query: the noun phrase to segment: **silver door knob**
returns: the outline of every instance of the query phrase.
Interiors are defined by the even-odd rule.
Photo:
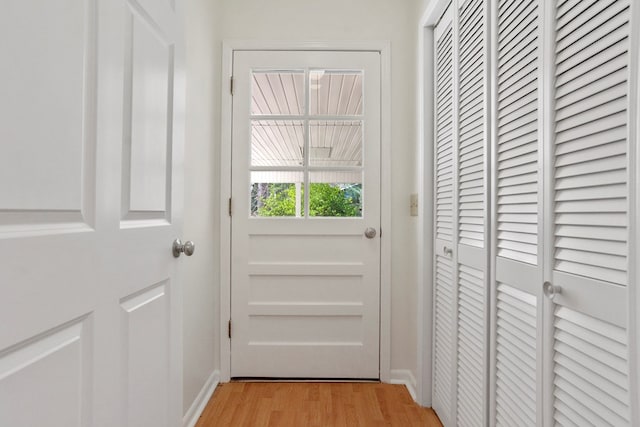
[[[180,239],[176,239],[173,243],[172,248],[173,256],[177,258],[183,253],[188,256],[192,256],[195,251],[195,244],[191,241],[187,241],[183,243]]]
[[[549,282],[544,282],[543,287],[543,292],[546,297],[553,301],[556,296],[560,294],[562,290],[560,286],[556,286],[552,284]]]
[[[444,246],[443,249],[443,253],[448,256],[451,257],[453,254],[453,249],[446,246]]]
[[[371,239],[375,237],[377,233],[375,228],[369,227],[365,230],[364,235],[369,239]]]

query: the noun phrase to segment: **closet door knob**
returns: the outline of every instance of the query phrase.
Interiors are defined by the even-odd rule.
[[[543,292],[546,297],[550,299],[549,300],[553,301],[556,296],[560,294],[562,290],[560,286],[556,286],[547,281],[548,282],[544,282],[543,287]]]
[[[444,246],[443,249],[444,254],[450,257],[452,257],[453,253],[453,249],[446,246]]]

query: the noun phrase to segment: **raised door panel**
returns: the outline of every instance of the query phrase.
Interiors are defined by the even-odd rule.
[[[42,426],[60,427],[87,426],[91,415],[92,392],[91,387],[91,321],[86,317],[42,334],[27,341],[0,352],[0,426]]]
[[[171,338],[170,315],[170,281],[166,280],[150,287],[121,301],[121,323],[123,332],[121,354],[124,384],[123,383],[122,407],[127,409],[124,415],[124,425],[133,427],[145,425],[152,426],[169,426],[170,408],[169,404],[171,396],[169,386],[171,382],[170,371],[169,346],[174,344]]]
[[[92,226],[94,222],[95,142],[95,98],[96,82],[94,45],[96,26],[93,14],[95,7],[93,0],[65,0],[61,2],[10,0],[4,3],[0,18],[0,55],[3,59],[0,76],[3,83],[0,92],[0,200],[0,232],[4,233]]]
[[[165,24],[168,5],[157,5],[147,10],[137,3],[129,2],[130,14],[127,37],[127,56],[125,64],[125,112],[122,169],[122,220],[170,220],[171,184],[172,180],[171,171],[173,124],[173,102],[174,56],[173,27]]]

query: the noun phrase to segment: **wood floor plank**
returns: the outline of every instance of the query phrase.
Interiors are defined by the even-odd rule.
[[[346,427],[375,427],[379,426],[418,427],[441,427],[440,421],[431,409],[421,407],[414,402],[404,386],[378,383],[340,383],[232,382],[219,385],[206,407],[197,423],[196,427]]]

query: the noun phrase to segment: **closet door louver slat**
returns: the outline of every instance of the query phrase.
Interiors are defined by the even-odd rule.
[[[436,150],[436,238],[451,242],[453,238],[453,132],[453,64],[452,41],[452,31],[450,25],[437,42],[436,47]]]
[[[484,112],[485,98],[484,81],[485,77],[484,40],[484,0],[469,0],[460,8],[467,13],[461,13],[460,25],[459,82],[460,87],[459,102],[458,171],[458,205],[459,243],[480,248],[484,247],[485,184],[484,179],[484,135],[485,117]],[[464,92],[467,87],[475,88],[474,92]],[[476,132],[468,132],[467,129],[474,129]]]
[[[499,284],[497,290],[497,316],[496,331],[497,335],[496,350],[496,412],[497,426],[535,426],[536,420],[536,306],[536,298],[526,293],[505,284]]]
[[[626,333],[624,329],[617,326],[571,310],[564,307],[557,307],[554,315],[555,339],[554,347],[555,353],[554,360],[555,410],[554,417],[557,424],[562,425],[566,419],[580,425],[619,426],[630,425],[629,419]]]
[[[444,415],[450,413],[451,408],[450,397],[453,378],[453,369],[451,357],[454,344],[453,339],[454,333],[451,318],[454,306],[453,275],[453,265],[450,259],[437,255],[436,260],[435,307],[434,372],[434,408]]]
[[[555,175],[555,270],[593,278],[626,286],[627,243],[625,230],[627,226],[627,155],[627,89],[625,60],[618,62],[628,54],[629,1],[615,1],[597,1],[590,7],[568,12],[557,20],[556,48]],[[563,86],[569,85],[578,78],[591,83],[570,92],[562,92]],[[600,68],[615,69],[615,76],[603,77]],[[587,62],[601,64],[595,68],[585,68]],[[567,22],[567,14],[573,19]]]
[[[498,33],[498,86],[497,113],[498,117],[497,140],[497,184],[498,256],[532,264],[537,264],[538,150],[538,46],[537,1],[518,2],[514,3],[499,1]]]
[[[484,273],[473,268],[460,265],[459,270],[458,303],[458,391],[457,426],[462,427],[482,425],[484,398],[484,370],[483,363],[485,347],[484,342],[484,308],[485,302]]]

